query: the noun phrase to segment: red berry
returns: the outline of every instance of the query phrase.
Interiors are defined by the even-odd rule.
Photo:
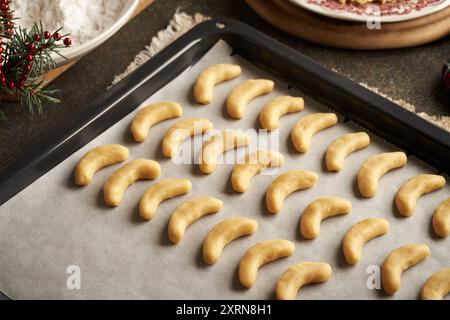
[[[53,36],[53,38],[57,41],[61,40],[62,37],[60,33],[55,33]]]
[[[24,72],[28,72],[27,73],[31,70],[31,65],[29,64],[25,64],[23,68]]]
[[[1,75],[0,78],[0,84],[4,85],[6,83],[6,79],[4,75]]]
[[[26,80],[28,78],[28,74],[26,73],[22,73],[21,75],[21,79],[24,80]]]
[[[25,82],[24,80],[17,80],[15,85],[20,88],[24,86]]]
[[[63,42],[65,46],[69,46],[73,43],[72,42],[71,38],[65,38],[63,41]]]
[[[35,34],[34,36],[33,34],[33,40],[37,42],[41,41],[41,36],[39,34]]]
[[[44,33],[44,37],[45,39],[49,39],[51,37],[51,33],[49,31],[45,31]]]
[[[29,54],[25,56],[25,60],[29,62],[33,61],[33,55]]]
[[[27,43],[27,48],[29,51],[33,51],[37,48],[36,47],[33,43],[29,43],[28,45]]]
[[[8,83],[8,88],[11,90],[13,90],[15,87],[14,81],[13,83],[12,81]]]

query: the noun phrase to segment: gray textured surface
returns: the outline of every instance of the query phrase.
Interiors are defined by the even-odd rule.
[[[54,82],[55,86],[63,91],[60,96],[63,102],[58,105],[47,105],[42,116],[32,116],[20,105],[2,103],[0,108],[8,114],[8,121],[0,123],[0,133],[2,140],[0,147],[0,168],[4,168],[32,146],[43,140],[52,132],[59,129],[75,114],[87,107],[92,100],[102,94],[113,79],[114,75],[122,71],[139,51],[148,44],[157,31],[165,27],[177,7],[190,13],[199,12],[215,17],[231,17],[245,22],[270,35],[331,68],[336,69],[355,80],[365,82],[396,98],[401,98],[416,105],[419,110],[438,115],[449,115],[449,94],[442,91],[439,85],[440,69],[444,60],[450,55],[450,39],[448,38],[417,48],[376,52],[368,52],[332,49],[312,44],[287,35],[273,28],[257,16],[240,0],[223,1],[219,0],[157,0],[154,4],[132,21],[108,41],[83,59]]]

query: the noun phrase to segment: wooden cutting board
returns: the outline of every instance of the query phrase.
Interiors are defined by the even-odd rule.
[[[52,70],[46,73],[46,77],[48,82],[47,84],[54,80],[55,79],[71,67],[76,63],[79,61],[77,60],[71,62],[59,67]],[[129,20],[133,19],[135,17],[144,10],[152,4],[155,0],[140,0],[140,1],[134,12],[130,18]]]
[[[319,44],[342,48],[359,49],[388,49],[409,47],[421,45],[441,38],[450,34],[450,7],[430,15],[417,19],[401,22],[381,24],[381,29],[369,30],[365,23],[344,21],[326,17],[316,14],[297,6],[286,0],[245,0],[248,5],[260,16],[275,27],[301,38]]]

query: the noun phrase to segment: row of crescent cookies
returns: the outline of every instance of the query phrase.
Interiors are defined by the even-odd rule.
[[[111,206],[118,206],[127,187],[138,179],[156,179],[160,174],[160,166],[155,160],[139,159],[128,163],[114,172],[104,185],[104,201]],[[265,263],[290,255],[294,252],[295,245],[288,240],[276,239],[259,243],[248,250],[241,260],[239,276],[242,284],[250,288],[255,282],[259,267]],[[236,238],[254,233],[257,228],[257,221],[241,217],[234,217],[222,221],[212,228],[204,242],[203,250],[205,263],[212,264],[218,260],[224,247]],[[294,299],[299,288],[307,283],[327,281],[331,274],[331,268],[327,263],[301,262],[292,266],[281,276],[276,289],[277,299]],[[176,209],[169,221],[169,238],[174,243],[181,241],[188,226],[204,215],[219,212],[223,205],[222,201],[209,196],[200,196],[185,202]],[[396,249],[387,257],[382,269],[383,287],[387,293],[393,294],[399,289],[401,272],[429,256],[429,248],[420,244],[411,244]],[[321,219],[350,212],[351,204],[348,200],[335,197],[322,197],[310,203],[303,213],[300,224],[300,231],[305,238],[312,239],[319,235]],[[285,198],[293,192],[313,186],[319,177],[314,173],[301,170],[291,170],[274,179],[267,191],[266,198],[269,211],[274,214],[280,212]],[[400,151],[372,156],[363,163],[358,175],[358,185],[363,196],[370,197],[375,195],[379,178],[388,171],[406,164],[406,155]],[[248,155],[234,167],[231,179],[233,188],[237,192],[246,192],[253,176],[267,168],[283,165],[284,156],[274,151],[259,150]],[[128,149],[120,145],[104,145],[89,151],[80,161],[76,169],[75,180],[78,185],[87,185],[100,168],[128,159]],[[344,237],[343,246],[344,254],[349,264],[358,263],[364,242],[389,231],[389,223],[386,219],[368,218],[353,225]],[[140,215],[148,221],[154,217],[160,203],[170,198],[188,193],[193,186],[188,179],[165,179],[154,184],[142,195],[140,203]],[[132,135],[136,141],[142,141],[147,137],[149,129],[158,122],[183,115],[181,106],[173,102],[162,102],[145,107],[138,112],[131,126]],[[414,210],[416,200],[423,194],[444,187],[445,178],[434,175],[419,175],[409,180],[397,193],[396,201],[399,211],[406,216],[411,215]],[[201,153],[200,169],[207,175],[215,171],[217,155],[231,148],[248,145],[250,136],[227,130],[220,133],[204,143]],[[163,154],[170,158],[176,153],[178,145],[184,140],[195,134],[207,132],[213,127],[209,119],[181,119],[170,128],[163,138]],[[343,166],[345,157],[350,153],[365,147],[371,142],[369,136],[364,131],[345,135],[334,141],[327,150],[326,158],[328,171],[339,171]],[[307,152],[313,134],[336,123],[338,118],[333,114],[311,114],[301,119],[292,129],[292,140],[298,152]],[[197,102],[206,103],[212,99],[212,90],[216,83],[234,78],[240,74],[240,66],[222,64],[207,68],[198,78],[193,91]],[[268,92],[267,85],[271,80],[248,80],[232,91],[226,105],[235,118],[243,116],[245,105],[256,96]],[[279,117],[287,113],[301,111],[303,107],[303,98],[285,96],[276,98],[262,109],[260,116],[262,126],[270,130],[278,128]],[[450,289],[450,269],[444,269],[432,275],[423,288],[422,298],[442,298]],[[436,233],[443,237],[450,233],[450,198],[436,210],[433,222]],[[202,125],[200,131],[195,130],[195,123]]]

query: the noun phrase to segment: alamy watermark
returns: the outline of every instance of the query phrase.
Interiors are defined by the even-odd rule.
[[[371,290],[380,290],[381,288],[381,270],[379,266],[377,265],[371,265],[367,267],[366,271],[369,276],[368,276],[366,284],[368,289]]]
[[[365,9],[365,13],[366,13],[368,17],[366,21],[366,25],[369,30],[380,30],[381,28],[381,11],[378,5],[368,5]]]
[[[77,265],[71,265],[66,268],[66,273],[70,275],[66,278],[66,285],[67,289],[72,290],[77,290],[81,289],[81,268]]]
[[[175,154],[172,155],[172,162],[178,165],[187,164],[215,163],[216,164],[251,164],[266,163],[271,160],[269,153],[259,153],[255,151],[265,151],[278,152],[280,145],[280,139],[278,130],[269,131],[264,129],[257,130],[253,129],[232,129],[220,130],[214,129],[202,135],[203,130],[201,120],[194,123],[193,132],[188,129],[178,129],[171,134],[171,139],[175,142],[184,140],[183,138],[192,136],[192,138],[180,144]],[[274,174],[275,169],[261,172],[261,174]],[[277,163],[271,163],[270,167],[278,167]]]

